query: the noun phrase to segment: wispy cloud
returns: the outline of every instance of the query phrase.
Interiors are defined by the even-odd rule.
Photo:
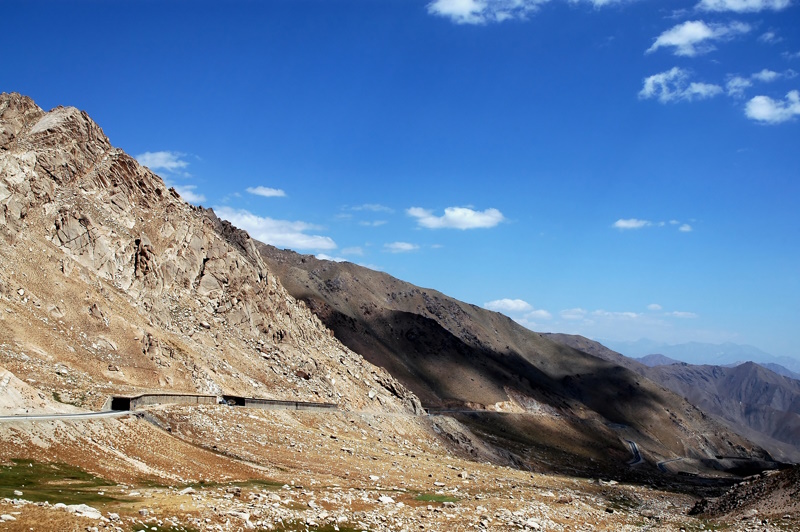
[[[561,310],[559,314],[562,319],[570,321],[575,321],[582,320],[586,317],[588,313],[586,309],[580,308],[574,308],[570,309]]]
[[[484,24],[494,22],[500,22],[511,19],[524,19],[529,14],[535,11],[549,0],[435,0],[428,4],[427,9],[430,14],[441,16],[449,19],[456,24]]]
[[[393,253],[405,253],[414,251],[419,249],[418,245],[411,243],[398,241],[396,242],[384,244],[384,250]]]
[[[378,227],[384,225],[388,223],[386,220],[380,220],[366,221],[367,220],[358,222],[360,226],[371,227]]]
[[[154,172],[161,173],[165,183],[168,187],[173,187],[185,201],[193,204],[198,205],[206,201],[206,197],[202,194],[196,192],[196,185],[185,184],[181,185],[174,182],[176,179],[191,177],[185,170],[189,165],[189,162],[185,160],[186,154],[181,152],[167,151],[159,151],[155,152],[145,152],[134,157],[140,165],[145,166]]]
[[[749,32],[751,28],[748,24],[737,22],[726,24],[707,24],[701,20],[683,22],[664,32],[656,38],[652,46],[645,53],[651,53],[661,48],[673,48],[673,54],[680,56],[693,56],[709,52],[715,49],[712,41],[729,40],[739,35]]]
[[[172,185],[182,198],[186,201],[193,204],[198,205],[207,200],[203,194],[195,193],[196,185]]]
[[[735,12],[739,13],[756,12],[767,10],[779,11],[786,8],[791,4],[791,0],[702,0],[697,4],[696,8],[703,11],[720,12]]]
[[[745,113],[748,118],[764,124],[777,124],[789,121],[800,115],[800,91],[794,90],[789,92],[783,100],[775,100],[767,96],[760,95],[754,97],[748,101],[745,107]]]
[[[356,206],[350,207],[350,210],[357,211],[365,211],[378,212],[393,213],[395,210],[387,206],[381,204],[369,203]]]
[[[797,76],[797,72],[791,69],[786,70],[782,72],[778,72],[767,69],[762,69],[761,71],[754,73],[747,77],[738,76],[734,76],[729,79],[726,84],[726,91],[729,96],[739,98],[744,96],[745,90],[753,86],[754,82],[767,83],[773,82],[780,79],[791,79]]]
[[[697,313],[692,312],[680,311],[673,311],[666,313],[666,316],[674,317],[684,319],[694,319],[699,317]]]
[[[333,256],[328,255],[324,253],[319,253],[315,255],[316,258],[322,260],[326,260],[334,262],[346,262],[347,260],[346,258]]]
[[[689,72],[680,68],[674,67],[670,70],[647,77],[639,94],[639,99],[647,99],[656,98],[659,102],[664,103],[710,98],[722,93],[723,89],[719,85],[696,82],[689,82]]]
[[[169,151],[158,151],[156,152],[145,152],[134,157],[140,164],[147,167],[154,172],[161,171],[165,171],[171,173],[178,173],[190,165],[184,158],[187,155],[185,153]]]
[[[658,304],[654,303],[647,305],[647,309],[653,311],[658,311],[662,310],[662,306]]]
[[[483,211],[478,211],[465,207],[450,207],[446,208],[443,216],[435,216],[431,210],[425,209],[418,207],[411,207],[405,212],[416,219],[419,226],[432,229],[449,228],[465,230],[467,229],[486,228],[495,227],[506,219],[498,209],[490,208]]]
[[[749,79],[739,76],[734,76],[726,82],[726,92],[728,96],[735,97],[743,97],[745,90],[752,86],[753,82]]]
[[[640,229],[652,225],[651,221],[632,218],[630,219],[619,219],[611,226],[615,228],[621,230]]]
[[[780,36],[778,36],[776,32],[771,30],[762,34],[758,39],[761,42],[769,44],[773,44],[779,42],[783,40]]]
[[[247,231],[254,238],[262,242],[279,247],[297,250],[331,250],[337,247],[334,241],[330,237],[310,234],[306,232],[320,229],[320,227],[306,222],[298,221],[277,220],[272,218],[258,216],[246,210],[224,206],[213,208],[219,218],[226,219],[236,226]]]
[[[773,70],[763,69],[762,71],[755,73],[751,76],[752,78],[762,82],[770,82],[774,81],[780,77],[781,75]]]
[[[484,308],[505,314],[519,324],[530,329],[537,328],[542,321],[548,321],[552,319],[552,314],[546,310],[542,309],[537,309],[527,302],[521,299],[504,298],[484,303]]]
[[[642,229],[648,227],[658,227],[677,226],[678,231],[683,232],[691,232],[693,229],[691,225],[687,223],[682,223],[677,220],[671,220],[668,222],[663,221],[655,222],[648,220],[633,218],[627,219],[619,219],[611,225],[612,227],[621,231]]]
[[[246,191],[251,194],[260,196],[265,197],[285,197],[286,193],[281,189],[272,188],[263,186],[258,186],[254,187],[250,187],[246,188]]]

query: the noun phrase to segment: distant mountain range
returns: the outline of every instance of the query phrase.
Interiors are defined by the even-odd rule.
[[[628,358],[598,343],[580,336],[557,334],[546,334],[552,340],[571,346],[598,357],[626,367],[662,385],[687,399],[701,410],[724,419],[729,426],[769,450],[774,456],[786,461],[800,461],[800,380],[794,380],[753,362],[728,365],[696,365],[678,361],[661,355],[650,355],[637,359]]]
[[[677,361],[695,364],[706,364],[723,366],[733,364],[740,364],[747,361],[757,362],[762,365],[769,364],[776,364],[782,366],[795,374],[800,374],[800,360],[790,357],[772,355],[750,345],[730,343],[716,344],[696,342],[692,342],[677,344],[667,344],[644,339],[631,342],[597,339],[600,343],[630,358],[640,358],[650,355],[658,354]]]

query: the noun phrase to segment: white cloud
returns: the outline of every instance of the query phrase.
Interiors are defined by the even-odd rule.
[[[427,9],[430,14],[441,16],[449,19],[456,24],[482,24],[494,22],[500,22],[511,19],[525,19],[528,14],[537,10],[540,5],[550,0],[434,0],[428,4]]]
[[[379,204],[364,204],[357,206],[351,207],[351,210],[356,211],[363,211],[380,212],[393,213],[395,209]]]
[[[646,99],[657,98],[659,102],[665,103],[683,100],[690,101],[697,99],[707,99],[722,93],[722,87],[717,85],[694,82],[688,83],[689,74],[686,70],[676,67],[671,69],[645,78],[642,90],[638,93],[639,99]]]
[[[662,47],[674,47],[674,54],[680,56],[693,56],[709,52],[715,49],[711,41],[729,40],[738,35],[749,32],[751,27],[745,23],[735,22],[728,24],[709,24],[699,20],[695,21],[687,21],[663,32],[654,42],[652,46],[645,53],[651,53]]]
[[[675,317],[683,319],[694,319],[700,317],[695,313],[691,312],[677,311],[667,313],[667,316]]]
[[[384,249],[389,252],[394,253],[400,253],[411,252],[419,249],[419,246],[415,244],[404,242],[394,242],[390,243],[384,244]]]
[[[649,304],[647,307],[647,309],[653,311],[657,311],[662,310],[662,306],[658,304],[654,303],[653,304]]]
[[[260,186],[255,187],[250,187],[246,188],[246,191],[251,194],[260,196],[265,197],[285,197],[286,193],[281,189],[277,189],[268,187]]]
[[[498,312],[511,313],[519,313],[533,310],[533,306],[521,299],[511,299],[505,298],[484,303],[484,308]]]
[[[745,90],[753,85],[752,81],[746,78],[740,76],[736,76],[727,81],[726,86],[726,91],[729,96],[736,97],[742,97]]]
[[[538,319],[539,320],[548,320],[552,319],[551,313],[545,310],[541,309],[537,309],[527,313],[523,317],[523,319],[528,320]]]
[[[764,69],[758,73],[754,73],[751,77],[759,81],[766,82],[770,82],[776,80],[782,75],[772,70]]]
[[[683,224],[677,229],[681,232],[692,232],[693,230],[692,226],[689,224]]]
[[[652,222],[646,220],[642,220],[633,218],[631,219],[620,219],[615,222],[612,227],[622,230],[634,229],[638,229],[652,225]]]
[[[319,229],[319,227],[302,221],[296,221],[278,220],[267,217],[262,217],[245,210],[224,206],[213,208],[219,218],[226,219],[236,226],[247,231],[254,238],[262,242],[279,247],[297,250],[331,250],[337,247],[335,243],[330,237],[317,235],[307,234],[307,231]]]
[[[324,260],[326,260],[336,262],[346,262],[347,260],[346,258],[340,257],[331,256],[323,253],[319,253],[315,255],[317,259]]]
[[[135,158],[139,164],[147,167],[154,172],[160,170],[175,173],[187,167],[189,163],[182,159],[186,154],[180,152],[164,151],[147,152],[137,155]]]
[[[561,311],[560,314],[561,318],[565,320],[575,321],[582,320],[586,317],[587,313],[586,309],[578,308],[571,309],[566,309]]]
[[[767,31],[757,38],[761,42],[771,44],[776,43],[782,41],[782,38],[778,36],[776,32],[772,31]]]
[[[784,9],[790,5],[791,0],[701,0],[696,7],[701,10],[705,11],[720,12],[730,11],[739,13],[752,12],[758,12],[766,10],[771,10],[776,11]]]
[[[608,311],[600,309],[592,312],[592,316],[614,319],[618,319],[631,320],[639,318],[640,314],[635,312],[625,311]]]
[[[745,113],[747,117],[762,123],[769,124],[776,124],[788,121],[799,115],[800,115],[800,92],[793,90],[788,93],[784,100],[774,100],[767,96],[756,96],[747,102],[745,109]]]
[[[378,227],[384,225],[389,222],[385,220],[375,220],[373,221],[360,221],[359,224],[360,225],[367,227]]]
[[[185,201],[193,204],[198,205],[207,200],[204,195],[194,192],[197,186],[193,185],[172,185],[175,189]]]
[[[462,207],[450,207],[446,208],[443,216],[436,217],[431,210],[416,207],[412,207],[406,210],[407,214],[417,219],[418,225],[431,229],[450,228],[465,230],[479,228],[490,228],[495,226],[502,222],[505,218],[499,210],[492,208],[487,209],[483,211],[477,211],[470,208]]]

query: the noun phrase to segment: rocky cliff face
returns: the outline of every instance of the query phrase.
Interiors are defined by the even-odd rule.
[[[419,401],[385,371],[371,365],[338,342],[307,307],[290,296],[263,261],[249,236],[207,210],[188,205],[157,176],[115,147],[85,112],[63,106],[46,113],[27,97],[12,93],[0,95],[0,286],[0,320],[0,364],[41,391],[48,400],[98,408],[106,394],[152,389],[245,395],[313,401],[332,401],[350,409],[419,410]]]

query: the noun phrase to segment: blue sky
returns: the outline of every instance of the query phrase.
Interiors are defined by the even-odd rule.
[[[352,261],[506,314],[536,330],[584,334],[598,339],[750,343],[777,355],[800,356],[800,92],[800,8],[797,0],[590,1],[586,0],[280,0],[260,2],[3,1],[4,29],[0,36],[4,53],[0,90],[26,93],[45,109],[68,104],[85,110],[101,125],[111,141],[157,172],[193,203],[209,206],[259,239],[304,253]]]

